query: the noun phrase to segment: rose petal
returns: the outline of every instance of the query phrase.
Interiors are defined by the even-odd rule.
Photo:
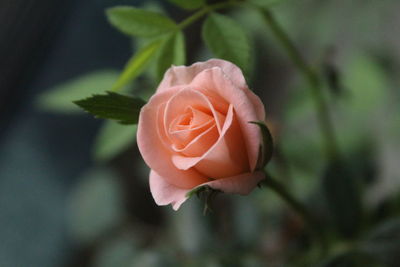
[[[187,170],[193,167],[210,154],[213,153],[212,157],[212,158],[216,158],[219,162],[222,160],[226,160],[229,165],[229,161],[230,163],[229,151],[226,147],[224,142],[224,137],[226,133],[231,125],[233,120],[233,108],[234,107],[230,106],[224,125],[217,142],[206,152],[202,155],[195,157],[191,157],[177,154],[172,156],[172,160],[177,168],[183,170]],[[209,177],[217,178],[213,176]]]
[[[247,89],[247,85],[241,70],[237,66],[230,62],[224,60],[218,59],[210,59],[209,61],[196,63],[190,66],[174,66],[169,69],[166,73],[157,90],[157,93],[165,90],[169,90],[173,86],[190,84],[197,74],[198,74],[204,70],[215,67],[219,67],[229,78],[237,87],[244,90]]]
[[[166,205],[171,204],[174,210],[178,210],[182,203],[187,200],[186,194],[191,190],[180,188],[170,184],[155,171],[150,171],[150,190],[153,197],[157,205]]]
[[[173,89],[154,95],[142,109],[140,113],[138,126],[137,139],[138,146],[144,160],[149,167],[167,180],[170,184],[189,189],[209,180],[205,176],[192,169],[190,170],[184,171],[177,169],[172,162],[171,155],[173,152],[170,147],[165,146],[162,140],[162,134],[156,129],[163,128],[163,125],[159,125],[160,123],[157,117],[158,110],[162,104],[173,96],[180,88]]]
[[[265,122],[266,120],[265,110],[264,105],[259,97],[250,90],[245,90],[245,92],[246,94],[253,104],[254,107],[256,111],[257,116],[257,120]]]
[[[190,124],[186,125],[179,125],[178,122],[183,115],[175,119],[170,126],[168,133],[169,138],[173,142],[172,146],[174,150],[178,149],[179,150],[185,147],[200,135],[214,127],[216,130],[216,125],[213,117],[206,115],[197,115],[203,112],[192,110],[193,116],[190,120]],[[217,135],[218,137],[218,130]]]
[[[199,91],[192,88],[184,88],[175,94],[168,101],[165,110],[164,125],[165,129],[169,129],[169,127],[175,118],[184,113],[185,110],[189,105],[206,113],[212,114],[214,118],[219,131],[220,132],[224,123],[225,117],[224,115],[217,111],[207,97]],[[226,110],[224,113],[228,112]]]
[[[206,152],[202,155],[197,157],[189,157],[181,155],[176,155],[172,156],[172,160],[176,167],[183,170],[187,170],[193,167],[201,173],[206,175],[206,176],[214,179],[219,178],[236,175],[236,174],[249,171],[246,153],[242,153],[245,149],[242,135],[237,122],[234,118],[233,106],[230,106],[222,133],[217,142]]]
[[[258,171],[253,173],[246,173],[231,177],[219,179],[202,184],[197,187],[207,185],[214,189],[223,191],[225,193],[237,194],[246,195],[250,193],[257,185],[259,182],[265,178],[265,173]]]
[[[222,72],[221,68],[215,67],[210,69],[205,70],[197,75],[194,79],[191,84],[194,88],[200,88],[201,91],[212,91],[217,93],[224,99],[234,107],[235,113],[246,144],[250,168],[253,171],[256,167],[258,157],[260,142],[262,139],[260,131],[257,125],[251,124],[248,122],[260,120],[259,116],[262,115],[259,106],[257,108],[253,105],[253,101],[257,101],[255,97],[249,98],[250,93],[242,89],[240,89]]]
[[[217,141],[219,137],[219,133],[214,122],[214,125],[205,131],[201,133],[187,144],[181,147],[180,147],[175,144],[172,147],[174,151],[180,154],[182,154],[189,157],[197,157],[202,155],[208,151]]]
[[[206,113],[191,106],[189,106],[185,109],[187,110],[185,114],[178,120],[180,121],[172,122],[170,129],[172,131],[177,131],[190,129],[197,128],[202,125],[209,122],[211,120],[213,120],[213,117]]]
[[[152,170],[150,174],[150,185],[152,194],[157,204],[162,205],[172,204],[175,211],[187,199],[186,195],[188,191],[202,185],[207,185],[228,193],[248,194],[265,175],[261,172],[252,172],[256,167],[261,139],[260,129],[249,121],[265,121],[265,110],[259,98],[249,90],[241,70],[233,64],[227,61],[214,59],[206,62],[193,64],[189,67],[173,67],[168,70],[158,88],[156,93],[142,109],[139,120],[138,137],[138,145],[144,159]],[[209,177],[218,179],[209,182]]]
[[[183,189],[168,183],[165,178],[164,178],[154,171],[150,171],[150,190],[157,205],[166,205],[171,204],[174,210],[178,210],[183,203],[188,199],[187,193],[196,188],[190,189]],[[222,179],[220,179],[204,183],[196,187],[197,188],[203,186],[209,186],[214,189],[219,190],[225,193],[246,195],[250,193],[265,176],[263,172],[255,172],[253,173],[246,173],[239,175]]]

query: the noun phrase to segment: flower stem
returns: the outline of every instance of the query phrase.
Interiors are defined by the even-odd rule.
[[[187,27],[205,15],[211,12],[221,9],[233,6],[239,4],[239,0],[229,0],[227,1],[210,5],[206,5],[206,6],[199,10],[189,17],[184,20],[178,24],[178,29],[181,30],[185,29]]]
[[[324,234],[317,221],[303,204],[293,197],[293,195],[286,189],[284,185],[277,180],[272,177],[266,172],[266,178],[260,184],[269,188],[277,194],[295,211],[302,217],[305,222],[310,233],[320,244],[322,253],[325,253],[327,246]]]
[[[278,23],[271,12],[267,9],[257,8],[261,13],[263,17],[270,29],[287,53],[290,59],[293,63],[300,71],[305,79],[309,84],[314,104],[317,111],[317,117],[320,129],[324,138],[326,153],[330,159],[337,159],[339,156],[339,150],[334,132],[334,128],[326,101],[322,93],[321,81],[316,73],[305,61],[289,37]]]

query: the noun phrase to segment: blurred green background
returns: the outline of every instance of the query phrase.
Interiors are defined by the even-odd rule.
[[[345,167],[328,164],[322,152],[321,135],[315,121],[315,111],[307,86],[259,16],[249,9],[233,9],[229,14],[245,28],[252,41],[253,52],[252,69],[247,78],[251,88],[263,99],[276,145],[274,157],[267,169],[288,186],[295,196],[308,205],[328,230],[328,238],[332,246],[330,254],[319,262],[315,262],[317,247],[310,241],[301,219],[268,189],[255,189],[249,197],[219,195],[213,203],[213,213],[202,216],[203,204],[198,198],[189,199],[177,213],[169,207],[156,207],[148,187],[148,173],[135,144],[135,126],[121,126],[114,123],[94,119],[76,108],[70,101],[109,89],[140,40],[132,40],[118,32],[109,25],[104,14],[105,8],[117,5],[134,5],[165,12],[178,22],[191,14],[166,1],[90,0],[61,1],[5,0],[0,3],[0,162],[0,267],[93,266],[97,267],[160,266],[399,266],[400,252],[400,2],[396,0],[277,0],[271,9],[309,63],[315,66],[324,81],[324,95],[329,103],[341,152],[345,159]],[[213,57],[201,42],[201,22],[194,24],[185,31],[188,64]],[[146,99],[156,87],[154,69],[150,69],[126,89]]]

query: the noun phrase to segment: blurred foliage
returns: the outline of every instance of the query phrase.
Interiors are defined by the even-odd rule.
[[[37,99],[36,104],[40,109],[52,112],[63,113],[79,113],[83,111],[78,106],[73,103],[73,101],[89,96],[103,92],[110,89],[118,77],[118,72],[114,70],[99,70],[81,76],[81,77],[73,79],[53,88],[41,95]]]
[[[95,256],[93,267],[106,267],[127,266],[131,266],[137,257],[136,252],[135,235],[128,233],[123,233],[125,234],[114,237],[108,242],[102,245],[98,250]]]
[[[197,34],[203,36],[205,44],[214,55],[233,61],[245,69],[254,71],[247,76],[256,79],[248,81],[257,87],[266,105],[278,106],[268,117],[276,123],[278,131],[273,131],[276,150],[268,170],[285,184],[295,196],[306,204],[326,230],[325,236],[329,243],[328,252],[321,259],[301,219],[273,194],[263,189],[256,189],[249,197],[217,196],[209,216],[201,216],[202,208],[196,198],[190,199],[177,213],[163,207],[161,216],[150,209],[157,221],[155,225],[146,225],[138,212],[129,210],[127,197],[134,192],[133,188],[147,185],[134,158],[114,160],[135,143],[136,126],[122,126],[114,122],[105,122],[96,138],[93,151],[97,164],[108,167],[95,167],[81,178],[70,198],[69,226],[75,239],[81,243],[100,242],[92,256],[93,266],[289,266],[396,266],[400,260],[399,218],[400,214],[400,138],[399,49],[400,39],[391,25],[400,23],[389,21],[395,17],[391,12],[400,8],[398,1],[390,0],[375,1],[315,0],[300,1],[252,0],[253,3],[272,10],[306,58],[317,69],[324,84],[324,97],[328,100],[342,157],[338,162],[327,162],[322,150],[322,138],[316,124],[315,111],[307,84],[297,76],[283,51],[277,44],[256,12],[246,8],[232,9],[231,13],[214,13],[203,20],[202,28],[195,29]],[[130,59],[119,77],[112,71],[101,71],[79,77],[55,88],[39,97],[38,105],[45,110],[61,113],[72,113],[78,111],[69,101],[107,90],[124,87],[146,100],[156,88],[156,82],[170,65],[185,63],[187,47],[188,58],[197,58],[205,47],[193,51],[188,35],[184,36],[178,23],[168,17],[168,12],[144,12],[137,8],[118,7],[107,10],[108,19],[123,33],[144,39],[134,41],[140,49]],[[204,5],[204,1],[193,0],[187,1],[171,0],[160,5],[172,14],[176,6],[184,9],[182,15]],[[266,71],[279,67],[285,83],[279,83]],[[129,183],[111,170],[111,166],[124,173]],[[106,234],[116,229],[116,234]],[[390,43],[385,37],[390,36]]]
[[[179,30],[178,32],[170,34],[165,40],[162,45],[157,56],[156,65],[156,74],[159,81],[161,81],[162,77],[163,77],[166,70],[173,65],[179,66],[180,65],[184,65],[186,61],[186,57],[185,40],[184,35]]]
[[[242,69],[244,73],[248,73],[249,69],[251,54],[252,50],[251,50],[249,41],[246,33],[239,24],[227,16],[214,13],[208,16],[203,25],[202,32],[203,38],[205,43],[216,57],[224,59],[234,63]]]
[[[365,253],[375,258],[387,266],[397,266],[398,264],[400,249],[400,218],[395,218],[397,219],[392,219],[382,223],[382,224],[377,226],[367,237],[363,243],[361,249]]]
[[[119,90],[125,86],[130,83],[138,76],[142,73],[151,60],[153,55],[155,55],[162,44],[161,40],[155,40],[143,47],[134,55],[130,58],[121,74],[118,79],[110,90],[115,91]]]
[[[85,243],[94,242],[96,238],[100,238],[103,233],[113,228],[122,220],[124,213],[121,188],[116,179],[116,175],[110,170],[106,169],[95,169],[85,173],[70,197],[69,213],[71,234],[77,241]]]
[[[135,143],[137,126],[135,125],[129,126],[120,124],[116,122],[112,121],[105,121],[99,131],[98,135],[95,140],[93,148],[93,157],[96,161],[103,162],[109,161],[119,154],[127,149]]]

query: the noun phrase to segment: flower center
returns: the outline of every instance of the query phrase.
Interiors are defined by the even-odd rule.
[[[196,137],[211,127],[215,125],[215,121],[213,117],[206,113],[202,111],[191,106],[185,108],[184,113],[176,117],[172,122],[169,127],[168,131],[169,135],[175,146],[175,147],[180,148],[184,147]]]
[[[179,128],[184,128],[192,123],[193,117],[193,113],[190,111],[183,115],[178,118],[179,119],[177,124],[176,127]]]

